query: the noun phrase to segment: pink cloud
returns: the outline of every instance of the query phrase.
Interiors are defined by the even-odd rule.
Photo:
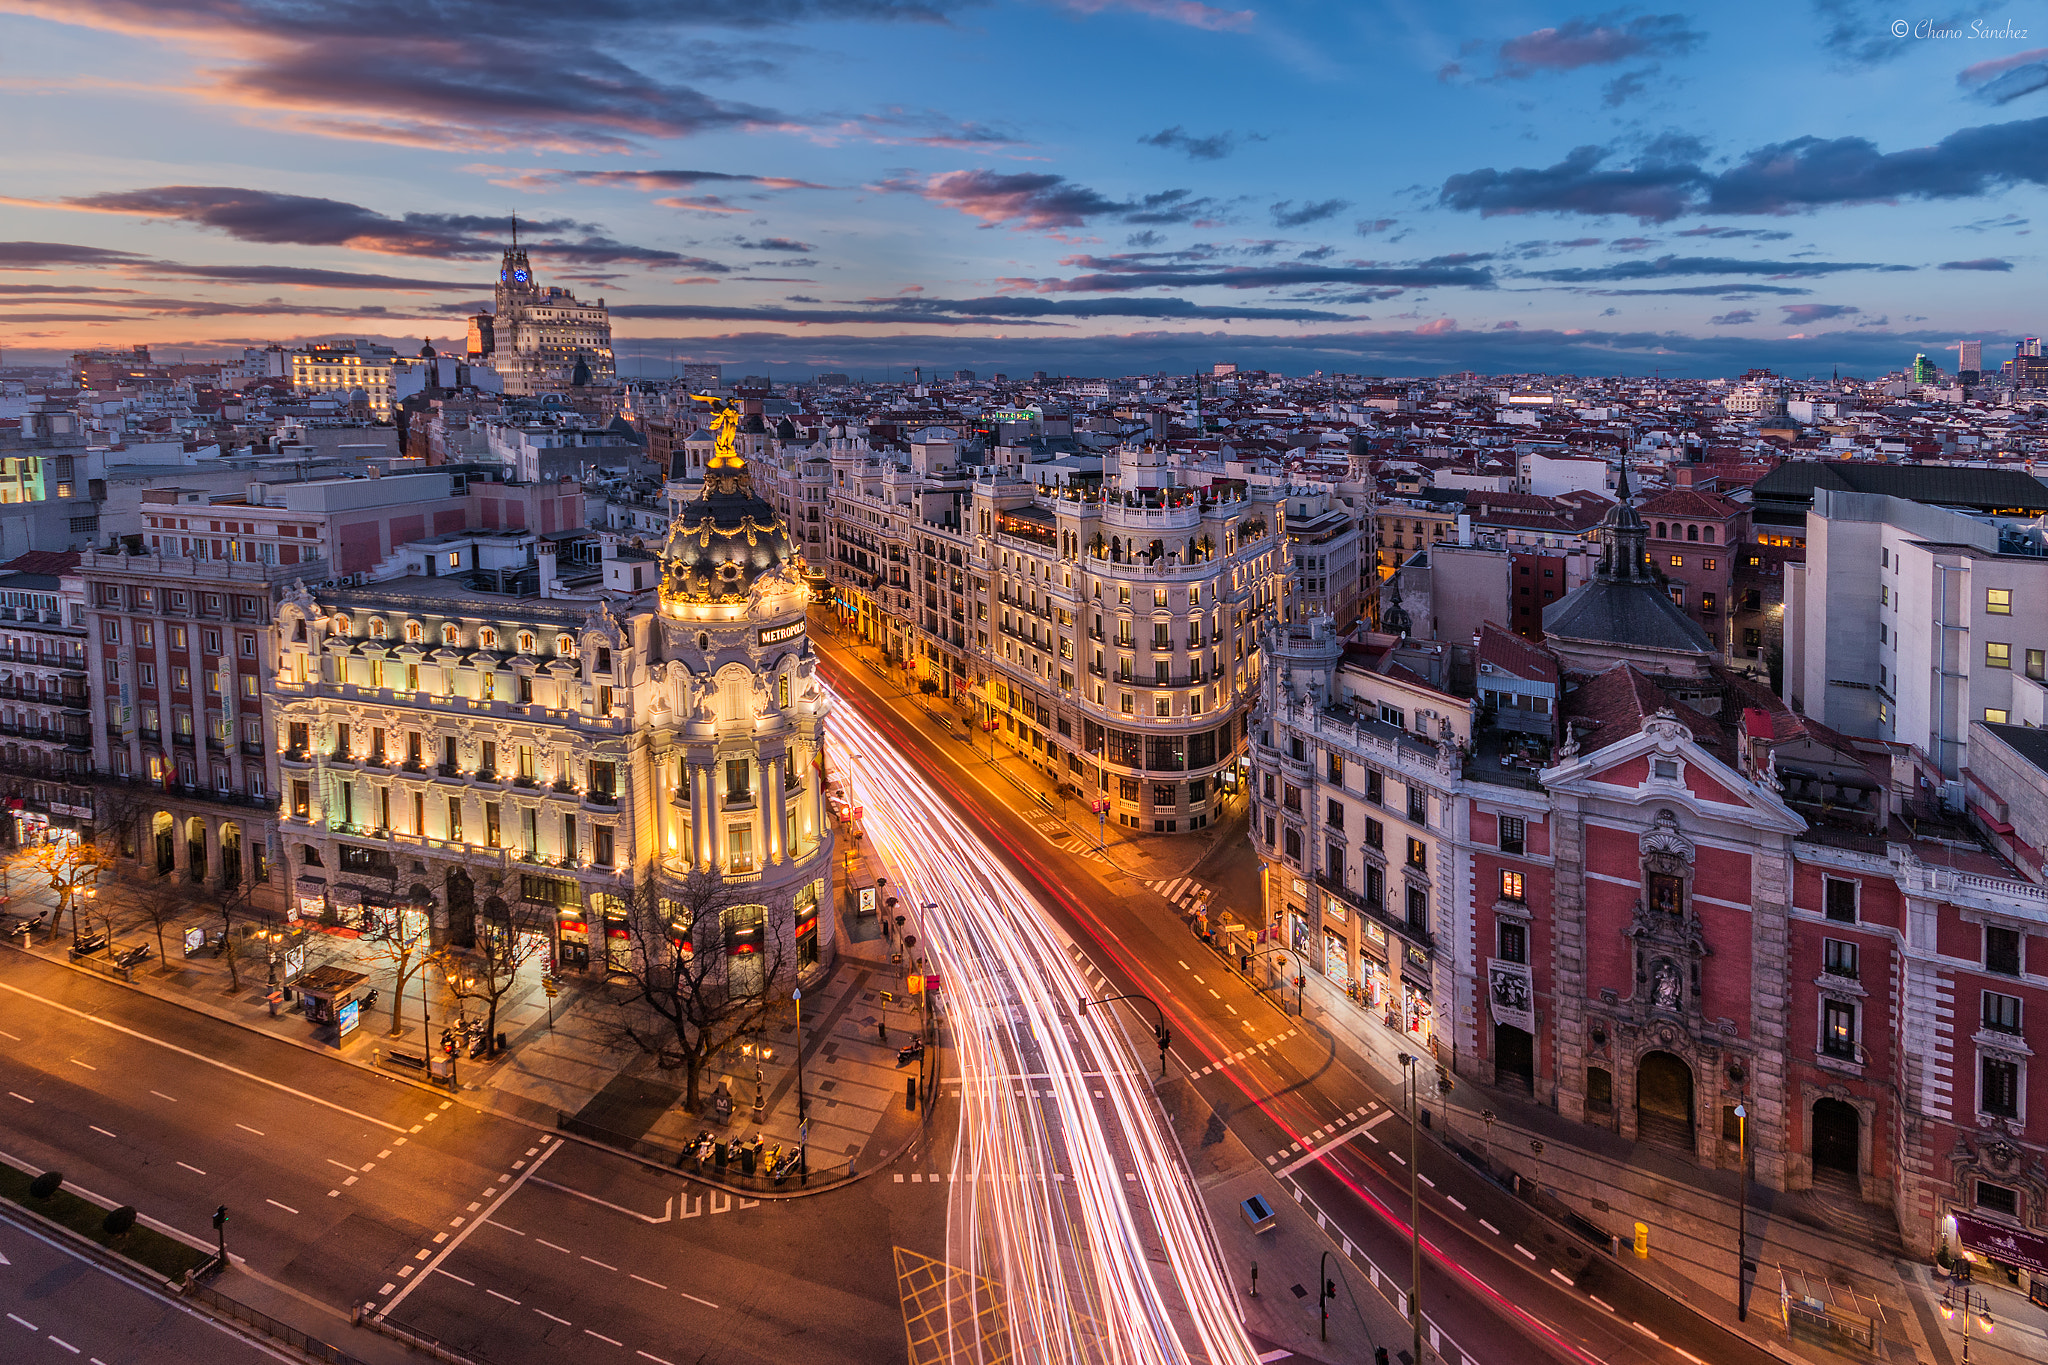
[[[1414,330],[1417,335],[1432,336],[1455,332],[1458,324],[1454,318],[1442,317],[1423,324]]]
[[[1058,0],[1068,9],[1085,14],[1094,14],[1109,10],[1126,10],[1154,19],[1212,31],[1237,31],[1249,28],[1257,16],[1253,10],[1226,10],[1194,0]]]

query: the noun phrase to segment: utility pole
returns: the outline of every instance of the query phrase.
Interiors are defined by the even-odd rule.
[[[1413,1365],[1421,1365],[1424,1359],[1422,1349],[1421,1266],[1419,1223],[1419,1168],[1417,1164],[1417,1138],[1419,1126],[1419,1091],[1415,1068],[1419,1058],[1406,1052],[1399,1054],[1399,1062],[1404,1067],[1410,1124],[1410,1147],[1409,1160],[1411,1207],[1411,1285],[1409,1305],[1413,1339]]]
[[[1738,1171],[1738,1272],[1736,1289],[1738,1320],[1746,1322],[1748,1297],[1745,1277],[1750,1264],[1747,1257],[1746,1222],[1746,1198],[1749,1175],[1746,1138],[1746,1106],[1739,1103],[1733,1111],[1738,1121],[1739,1156]]]

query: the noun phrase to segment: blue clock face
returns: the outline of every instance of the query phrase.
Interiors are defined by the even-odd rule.
[[[508,278],[508,272],[501,270],[501,282]]]
[[[513,271],[513,278],[518,282],[525,283],[528,277],[528,272],[523,269]]]

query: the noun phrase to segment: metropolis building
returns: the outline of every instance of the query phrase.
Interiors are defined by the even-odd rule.
[[[280,761],[280,826],[294,911],[352,926],[398,921],[428,930],[434,943],[470,943],[482,922],[541,938],[559,969],[621,970],[629,965],[635,898],[680,899],[693,871],[720,874],[727,946],[757,952],[771,933],[803,973],[830,962],[833,928],[829,881],[833,843],[821,785],[826,700],[815,677],[804,623],[808,590],[778,518],[749,491],[747,468],[728,443],[713,460],[701,496],[679,506],[655,584],[636,589],[618,567],[632,553],[606,542],[601,562],[580,572],[564,558],[576,546],[524,530],[466,533],[401,547],[407,567],[367,585],[292,585],[277,612],[277,662],[269,718]]]

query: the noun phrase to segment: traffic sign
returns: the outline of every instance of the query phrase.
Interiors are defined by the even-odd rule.
[[[921,993],[925,988],[925,979],[922,975],[913,973],[906,977],[906,988],[909,993],[914,994]]]
[[[542,979],[543,988],[547,997],[552,998],[558,994],[559,985],[555,978],[545,975]]]

